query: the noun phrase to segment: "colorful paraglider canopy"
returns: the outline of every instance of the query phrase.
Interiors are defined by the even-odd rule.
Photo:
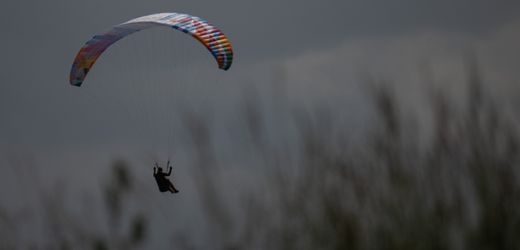
[[[76,56],[71,69],[70,76],[70,84],[77,86],[81,86],[86,76],[100,55],[112,44],[128,35],[144,29],[160,26],[167,26],[191,35],[204,45],[211,53],[217,62],[220,69],[229,70],[233,60],[233,51],[230,43],[228,39],[219,29],[200,18],[186,14],[174,13],[160,13],[137,18],[115,26],[107,32],[93,37],[80,49]]]

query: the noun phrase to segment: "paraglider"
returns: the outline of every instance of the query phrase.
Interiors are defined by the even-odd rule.
[[[86,76],[98,58],[110,45],[127,36],[141,30],[156,27],[164,26],[179,30],[192,36],[205,46],[213,56],[217,62],[220,69],[227,70],[230,68],[233,60],[233,51],[229,39],[216,27],[210,24],[204,19],[186,14],[174,13],[160,13],[139,17],[115,26],[108,31],[100,35],[96,35],[91,39],[80,49],[75,58],[71,70],[69,80],[71,85],[80,87]]]
[[[220,29],[210,24],[204,19],[187,14],[175,13],[160,13],[139,17],[115,26],[106,32],[95,36],[85,43],[85,44],[78,52],[72,64],[70,72],[69,81],[71,85],[79,87],[83,84],[87,75],[96,61],[103,53],[106,49],[119,40],[131,34],[148,28],[165,26],[178,30],[190,35],[203,44],[212,55],[216,61],[220,69],[227,70],[230,68],[233,61],[233,52],[231,44],[228,38],[224,35]],[[172,168],[169,161],[166,167],[170,169],[167,174],[163,170],[156,162],[154,168],[154,176],[161,192],[165,192],[169,191],[173,193],[179,192],[167,177],[171,174]]]
[[[166,174],[158,164],[156,161],[154,168],[154,173],[153,175],[161,192],[165,192],[169,191],[172,193],[177,193],[179,192],[172,183],[171,181],[166,178],[166,177],[171,175],[172,167],[170,164],[170,161],[167,162],[167,168],[169,168],[169,170],[167,174]]]

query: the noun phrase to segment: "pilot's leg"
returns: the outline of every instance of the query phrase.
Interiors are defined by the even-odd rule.
[[[179,192],[174,186],[171,182],[172,181],[168,181],[168,190],[173,193],[177,193]]]

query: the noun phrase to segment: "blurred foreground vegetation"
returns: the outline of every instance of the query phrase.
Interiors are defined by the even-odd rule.
[[[214,173],[218,164],[210,123],[203,116],[190,112],[183,113],[182,117],[191,137],[195,151],[193,174],[207,223],[204,227],[208,234],[211,249],[492,249],[520,249],[520,222],[519,141],[517,125],[502,109],[502,105],[488,95],[476,70],[470,70],[467,85],[467,94],[463,101],[450,99],[442,90],[431,90],[426,95],[431,104],[427,119],[422,112],[415,117],[405,116],[397,97],[388,84],[373,84],[371,95],[378,118],[362,142],[351,143],[348,130],[335,121],[334,111],[313,111],[298,109],[291,114],[299,136],[297,146],[277,147],[270,144],[264,113],[253,97],[244,102],[243,125],[249,133],[248,140],[262,165],[262,177],[257,188],[243,188],[240,201],[229,202],[224,191],[219,189],[225,180]],[[60,200],[49,197],[43,197],[45,224],[50,235],[45,246],[29,245],[29,249],[146,249],[148,237],[155,230],[148,226],[148,219],[142,212],[125,209],[133,183],[132,174],[125,161],[117,161],[102,191],[105,201],[109,226],[107,230],[94,230],[81,223],[72,223],[59,205]],[[17,241],[14,218],[0,209],[0,249],[15,249],[27,245]],[[198,233],[186,231],[172,244],[172,249],[210,249],[198,243]],[[425,127],[415,121],[428,120]]]

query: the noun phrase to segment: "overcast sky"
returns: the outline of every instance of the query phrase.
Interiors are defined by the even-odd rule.
[[[159,12],[183,12],[203,17],[219,26],[231,39],[235,52],[235,62],[232,69],[225,77],[225,81],[243,81],[247,79],[270,79],[266,75],[280,66],[296,80],[310,79],[324,81],[355,78],[356,71],[376,71],[390,67],[393,75],[402,75],[408,66],[431,55],[454,64],[463,50],[481,46],[487,57],[495,57],[493,63],[514,72],[518,65],[513,56],[517,54],[518,28],[516,16],[520,9],[520,2],[504,0],[415,1],[411,0],[329,1],[233,1],[229,0],[200,2],[196,1],[87,1],[53,0],[49,1],[11,1],[3,5],[0,16],[3,26],[1,45],[4,49],[0,77],[0,115],[6,122],[0,132],[14,136],[32,129],[35,134],[42,134],[34,125],[34,120],[43,120],[50,115],[53,120],[44,130],[56,128],[61,129],[57,123],[62,114],[73,115],[71,100],[76,98],[66,83],[72,59],[83,43],[93,35],[106,30],[111,26],[138,16]],[[163,39],[168,43],[161,43],[161,36],[155,35],[155,44],[139,44],[147,35],[141,35],[122,43],[123,48],[116,57],[112,54],[104,55],[89,78],[105,82],[104,74],[123,74],[125,69],[116,71],[114,64],[125,64],[124,53],[132,53],[142,47],[149,48],[162,47],[165,51],[175,39]],[[184,38],[182,46],[189,46],[194,58],[209,60],[202,49],[190,45]],[[153,58],[157,66],[178,63],[167,57]],[[319,86],[315,85],[313,91],[322,91]],[[185,55],[180,61],[193,59]],[[304,91],[296,85],[294,92]],[[200,78],[206,71],[197,72]],[[137,64],[132,70],[140,69]],[[404,56],[406,63],[400,63]],[[107,68],[98,69],[101,64]],[[169,77],[166,71],[162,77]]]
[[[260,1],[238,0],[202,1],[149,0],[145,1],[127,0],[58,0],[36,1],[19,0],[4,2],[0,10],[2,59],[0,65],[0,148],[8,152],[21,151],[34,153],[47,170],[45,176],[55,177],[62,170],[87,174],[92,173],[81,168],[85,165],[102,162],[121,151],[121,146],[146,141],[141,137],[163,138],[164,127],[155,127],[141,115],[149,111],[153,120],[168,109],[160,105],[162,97],[170,107],[176,105],[200,111],[202,115],[230,117],[229,109],[236,109],[237,102],[244,99],[243,91],[250,88],[258,90],[267,106],[274,105],[271,97],[281,91],[288,102],[312,106],[312,99],[335,103],[333,99],[340,99],[351,120],[362,119],[365,109],[359,86],[359,75],[371,73],[394,79],[405,94],[416,95],[411,89],[421,89],[416,85],[422,65],[428,65],[438,80],[449,86],[463,78],[463,56],[469,51],[476,51],[487,78],[493,80],[492,90],[511,99],[518,94],[520,55],[520,1],[512,0],[339,0],[308,1],[304,0],[264,0]],[[221,28],[232,42],[235,54],[234,64],[228,72],[219,71],[206,51],[192,39],[165,29],[141,32],[121,41],[103,55],[91,72],[85,83],[92,86],[78,89],[68,85],[68,76],[71,63],[78,49],[92,36],[128,19],[159,12],[180,12],[202,17]],[[181,133],[173,113],[166,121]],[[1,176],[10,176],[14,172],[3,167]],[[155,87],[148,89],[139,82],[153,82]],[[284,81],[282,89],[273,86],[279,80]],[[125,131],[123,124],[130,124],[135,130]],[[125,89],[127,82],[135,87],[131,90]],[[99,155],[100,161],[87,160]],[[2,199],[10,199],[9,195],[2,193]],[[219,139],[225,145],[226,134]],[[181,108],[172,108],[174,114]]]

